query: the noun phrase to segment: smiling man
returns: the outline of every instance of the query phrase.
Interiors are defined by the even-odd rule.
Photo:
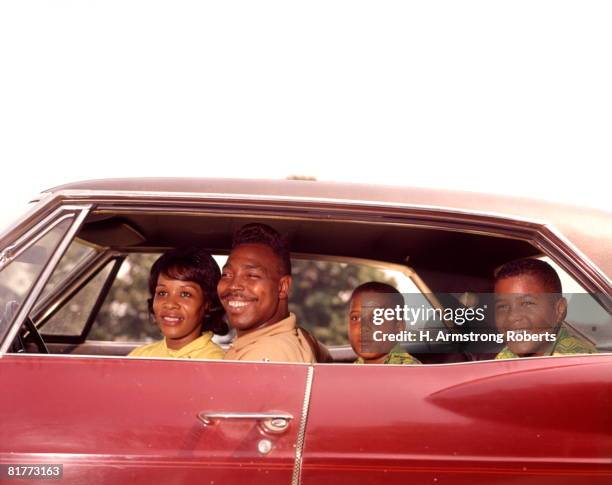
[[[226,360],[239,360],[281,362],[300,362],[315,363],[315,357],[312,349],[301,330],[297,326],[295,315],[288,312],[288,300],[291,283],[291,268],[290,255],[286,244],[277,232],[269,226],[261,224],[249,224],[242,227],[234,236],[231,253],[223,269],[221,278],[218,284],[218,293],[232,327],[236,329],[237,335],[225,357]]]
[[[506,347],[497,355],[496,359],[550,355],[560,355],[596,353],[596,349],[588,342],[571,334],[563,324],[567,311],[567,301],[562,295],[561,282],[554,268],[544,261],[533,259],[522,259],[502,265],[495,273],[495,313],[496,327],[506,338]]]

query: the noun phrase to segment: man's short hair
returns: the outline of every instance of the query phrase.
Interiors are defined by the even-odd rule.
[[[261,244],[270,247],[279,260],[281,273],[283,275],[291,275],[291,264],[290,253],[286,239],[281,236],[275,229],[267,225],[259,223],[251,223],[243,226],[234,233],[232,244],[232,249],[243,244]]]
[[[495,283],[505,278],[528,275],[538,278],[540,281],[550,293],[554,293],[560,295],[562,294],[562,287],[560,279],[554,268],[549,264],[541,260],[530,258],[526,258],[509,262],[499,267],[494,273]]]

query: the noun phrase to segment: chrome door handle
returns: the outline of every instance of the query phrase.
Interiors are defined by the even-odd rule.
[[[279,412],[256,413],[242,412],[235,413],[227,412],[210,412],[202,411],[197,416],[204,426],[209,426],[220,420],[254,420],[258,421],[263,430],[272,433],[282,433],[288,429],[290,422],[293,418],[291,414]]]

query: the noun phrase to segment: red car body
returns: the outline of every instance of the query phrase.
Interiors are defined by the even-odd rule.
[[[64,483],[203,483],[402,484],[406,483],[495,484],[612,484],[612,355],[604,351],[594,355],[446,363],[416,366],[359,366],[334,363],[306,364],[138,359],[116,356],[12,353],[9,349],[22,324],[19,313],[2,331],[2,352],[0,356],[0,465],[33,464],[62,463]],[[55,189],[44,195],[31,212],[2,236],[0,251],[31,237],[54,210],[87,210],[84,221],[96,210],[101,214],[113,207],[141,210],[145,205],[163,215],[165,206],[177,212],[204,210],[236,217],[252,214],[296,220],[316,216],[317,220],[361,221],[405,216],[410,227],[435,227],[467,234],[486,234],[525,240],[556,260],[589,291],[610,295],[610,214],[473,195],[302,182],[260,182],[155,180],[84,182]],[[10,483],[32,483],[32,478],[12,478]],[[76,214],[74,231],[80,231]],[[36,286],[28,294],[35,299]]]

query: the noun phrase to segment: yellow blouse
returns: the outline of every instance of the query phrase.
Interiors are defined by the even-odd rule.
[[[130,352],[127,356],[138,357],[180,358],[195,359],[223,359],[225,353],[222,348],[212,341],[213,333],[209,331],[204,334],[180,349],[174,350],[167,347],[165,338],[162,340],[154,343],[139,347]]]

